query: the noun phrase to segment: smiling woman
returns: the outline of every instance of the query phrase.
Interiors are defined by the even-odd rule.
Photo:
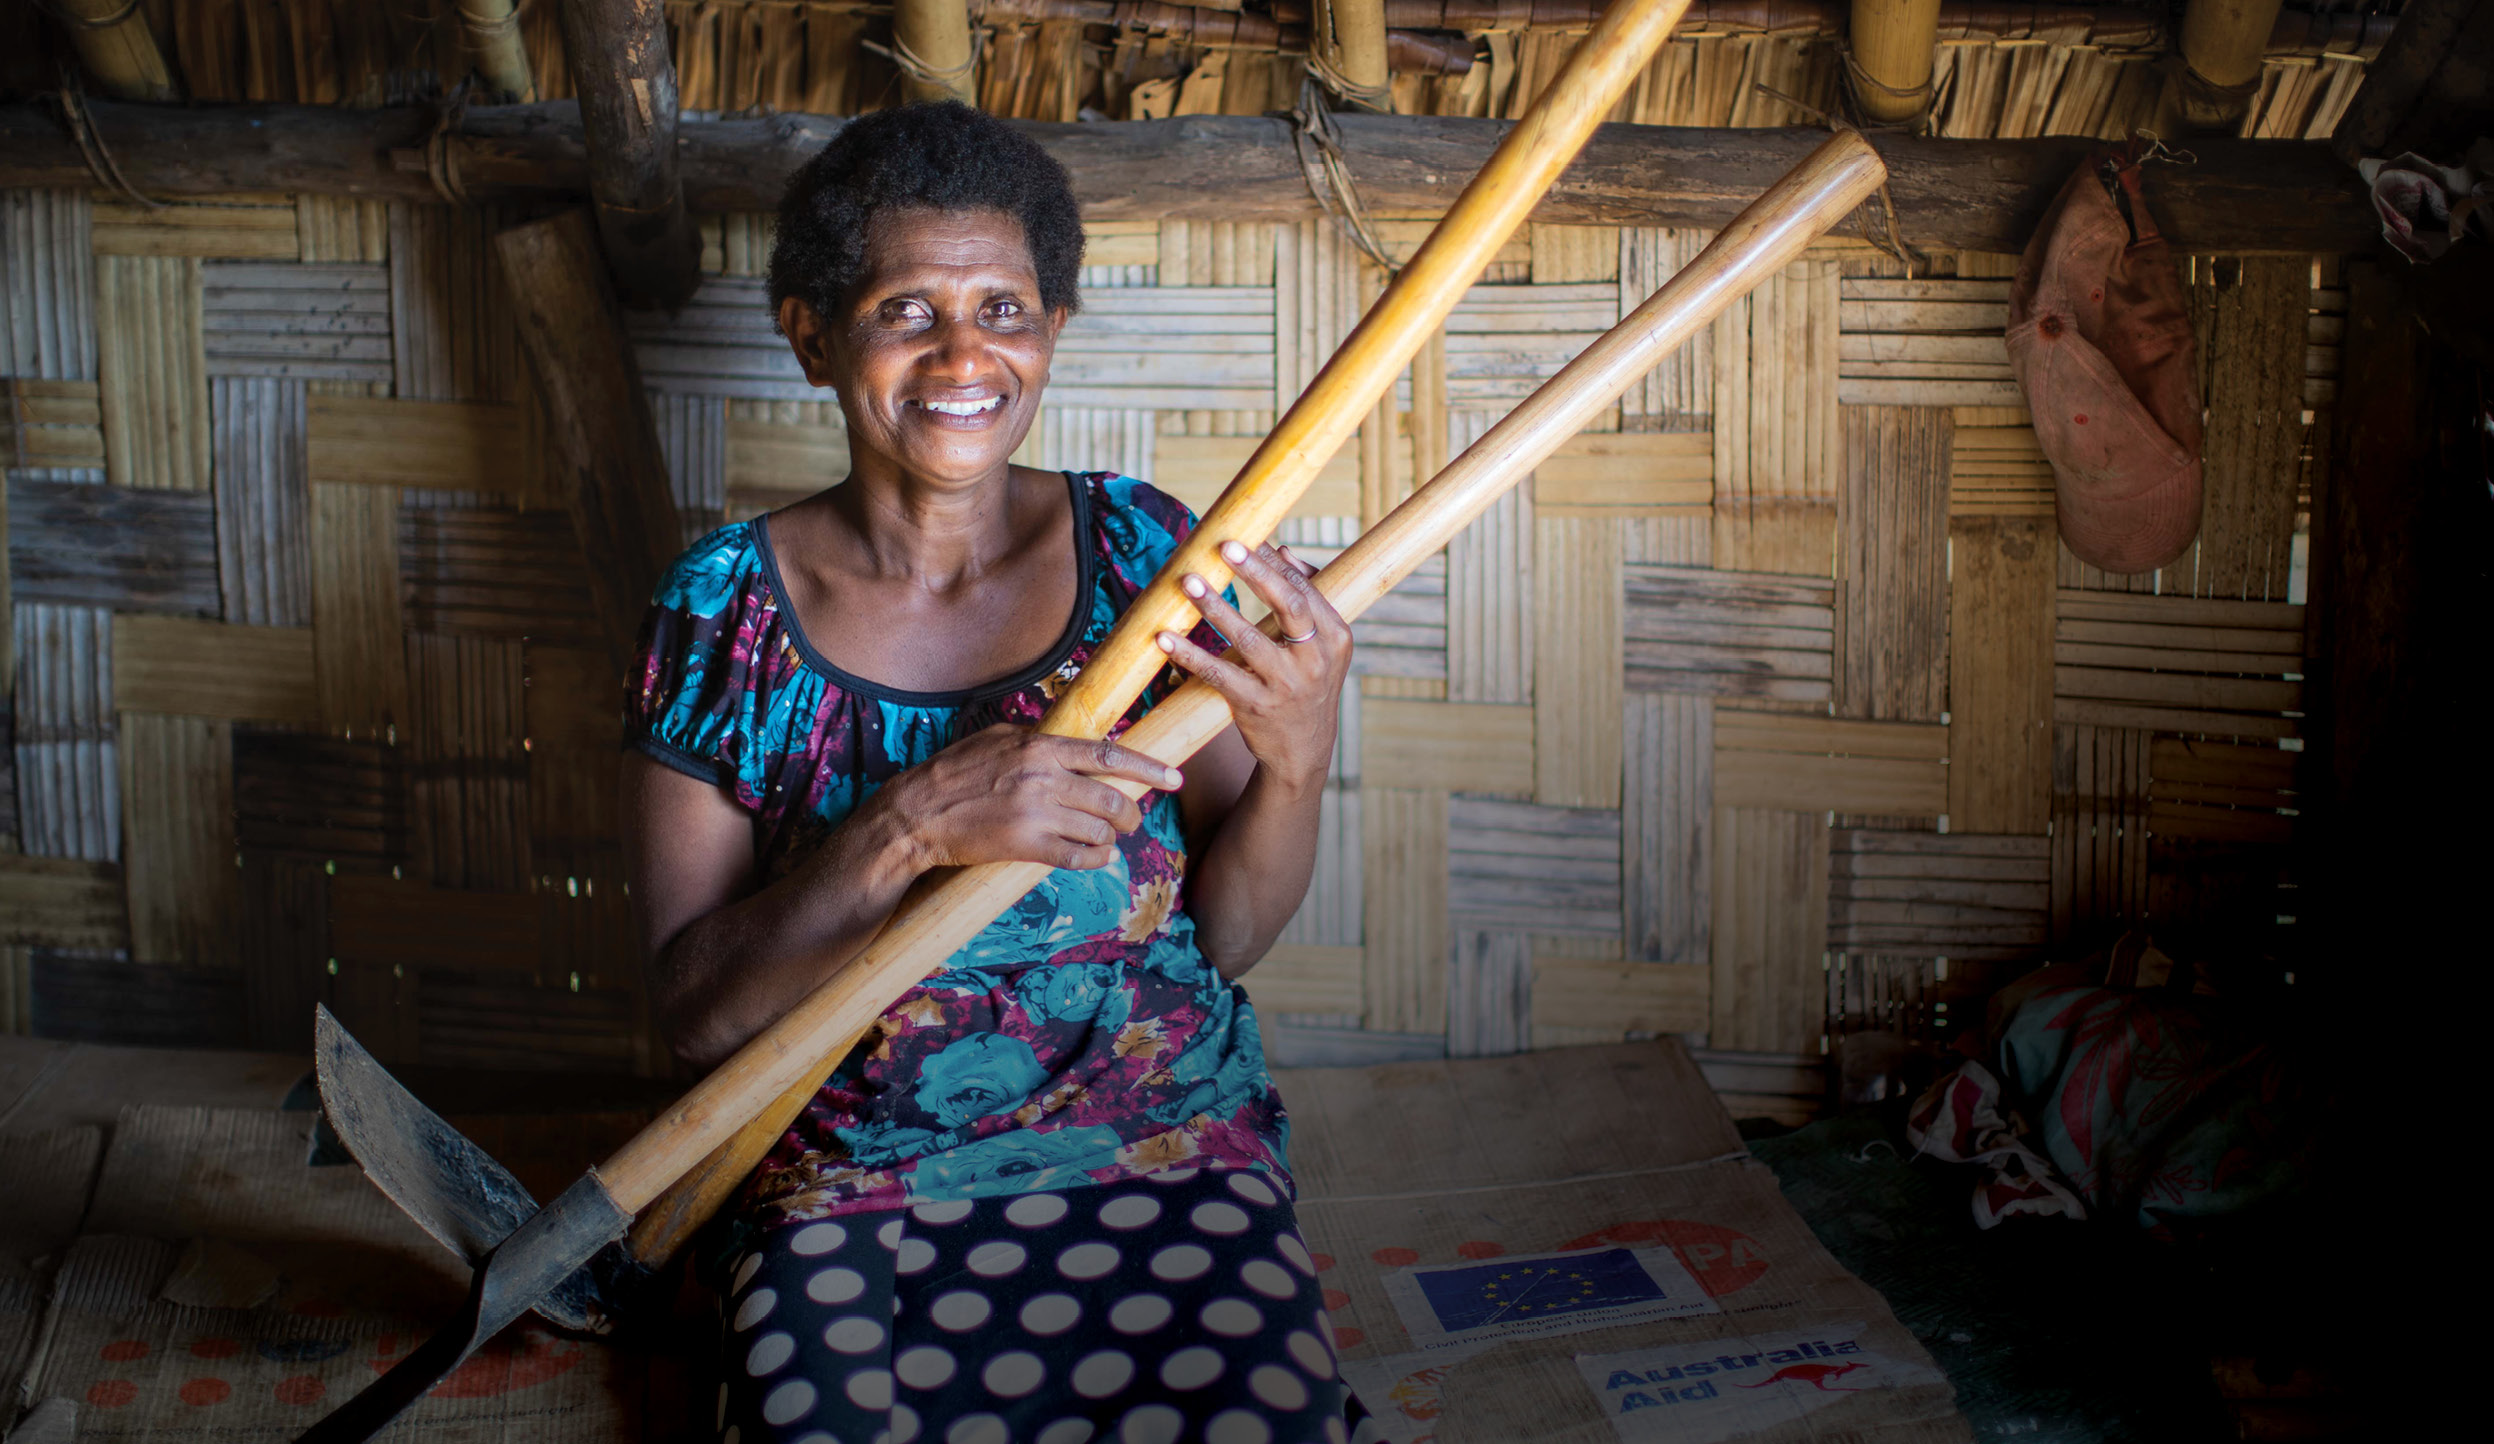
[[[803,502],[709,535],[680,558],[653,599],[629,696],[624,788],[633,888],[662,1022],[686,1063],[714,1065],[842,967],[932,868],[1006,860],[1052,863],[1048,879],[887,1011],[754,1175],[720,1256],[728,1343],[718,1427],[731,1440],[1200,1438],[1345,1439],[1350,1405],[1290,1207],[1285,1122],[1240,977],[1259,959],[1304,895],[1350,641],[1348,628],[1285,551],[1234,551],[1232,569],[1282,617],[1283,642],[1247,626],[1227,595],[1187,578],[1203,620],[1191,635],[1161,634],[1173,666],[1127,714],[1130,725],[1192,672],[1227,697],[1237,724],[1180,773],[1114,743],[1040,736],[1029,727],[1195,525],[1186,508],[1140,482],[1106,473],[1042,473],[1009,463],[1038,413],[1056,340],[1077,301],[1081,224],[1062,168],[1007,124],[950,103],[886,111],[854,121],[790,183],[770,273],[779,327],[812,384],[836,392],[850,432],[851,470]],[[1135,804],[1101,778],[1155,787]]]

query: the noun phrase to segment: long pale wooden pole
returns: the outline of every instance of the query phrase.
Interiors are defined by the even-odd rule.
[[[1316,583],[1346,619],[1358,617],[1661,361],[1874,193],[1886,174],[1877,154],[1857,133],[1833,136],[1731,222],[1697,258],[1324,569]],[[860,988],[855,1028],[804,1072],[799,1083],[643,1215],[632,1235],[633,1252],[647,1263],[660,1262],[719,1207],[792,1122],[827,1074],[896,993],[890,980],[878,992]],[[904,905],[888,929],[827,988],[874,973],[905,986],[917,976],[877,965],[889,947],[956,948],[976,932],[966,921],[1010,904],[1048,874],[1043,864],[1007,864],[953,873],[938,889]],[[1225,701],[1209,687],[1190,681],[1123,735],[1122,744],[1168,763],[1183,762],[1231,723]],[[956,896],[977,898],[939,920],[933,915]],[[1140,797],[1142,786],[1111,780],[1130,796]]]
[[[1226,540],[1258,545],[1284,516],[1554,183],[1669,34],[1691,0],[1617,0],[1521,121],[1509,132],[1406,266],[1250,458],[1246,466],[1042,719],[1039,730],[1059,736],[1104,737],[1167,660],[1153,640],[1161,630],[1185,630],[1196,613],[1177,578],[1193,572],[1222,587],[1231,576],[1217,549]],[[713,1072],[595,1171],[612,1199],[637,1214],[769,1105],[821,1076],[816,1067],[828,1050],[855,1037],[895,997],[949,957],[1045,875],[1046,869],[993,863],[955,875],[926,904],[897,915],[867,949]]]

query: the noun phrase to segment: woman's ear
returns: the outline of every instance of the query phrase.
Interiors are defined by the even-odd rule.
[[[1048,313],[1051,329],[1050,341],[1052,345],[1061,337],[1063,330],[1070,320],[1071,312],[1068,307],[1059,306],[1050,309]]]
[[[836,383],[831,354],[831,329],[808,302],[791,295],[782,301],[778,318],[780,328],[809,383],[817,387],[834,387]]]

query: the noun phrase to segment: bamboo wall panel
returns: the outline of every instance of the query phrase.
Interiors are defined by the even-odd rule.
[[[1363,617],[1319,817],[1313,885],[1250,988],[1291,1057],[1359,1062],[1692,1033],[1737,1109],[1808,1117],[1830,1039],[1871,1028],[1935,1045],[1982,991],[2075,927],[2232,918],[2271,905],[2297,828],[2303,622],[2275,560],[2311,481],[2301,407],[2327,405],[2345,302],[2329,264],[2190,260],[2211,408],[2210,521],[2185,573],[2111,578],[2068,560],[2051,538],[2052,478],[2006,378],[1998,331],[2012,256],[1937,255],[1916,272],[1848,237],[1819,246],[1662,366]],[[0,462],[8,465],[11,679],[0,845],[32,854],[0,887],[42,904],[0,955],[39,1032],[105,1036],[111,988],[154,988],[125,1035],[302,1048],[309,1003],[326,1002],[390,1061],[661,1072],[667,1068],[638,974],[614,790],[618,681],[588,612],[580,549],[548,486],[541,404],[518,357],[486,241],[507,219],[490,210],[254,196],[164,218],[65,194],[0,196]],[[1385,278],[1330,224],[1122,223],[1090,228],[1084,306],[1020,462],[1126,473],[1208,506],[1377,295]],[[1705,244],[1698,232],[1537,227],[1506,246],[1276,535],[1320,565]],[[836,397],[805,382],[764,306],[770,216],[703,218],[704,285],[683,313],[630,320],[686,537],[801,500],[846,475],[849,442]],[[1073,25],[1000,30],[980,84],[1034,119],[1289,105],[1301,62],[1130,46],[1142,71],[1104,83]],[[861,103],[892,77],[886,61],[840,53],[887,19],[743,5],[679,7],[688,104]],[[1840,83],[1834,48],[1789,37],[1694,36],[1670,45],[1621,112],[1650,123],[1783,124]],[[2053,42],[2030,57],[1944,57],[1941,116],[2019,130],[2112,125],[2137,71]],[[191,24],[183,63],[256,56],[193,95],[274,95],[305,65],[339,93],[382,99],[467,59],[427,40],[399,72],[326,41],[288,56],[277,10],[233,47]],[[1413,113],[1514,116],[1575,40],[1497,31],[1472,77],[1397,81]],[[2268,79],[2260,125],[2291,125],[2326,89]],[[531,12],[542,87],[567,93],[554,26]],[[1408,254],[1430,219],[1379,217],[1388,246]]]
[[[1848,405],[1937,406],[2021,406],[2025,399],[2010,371],[2004,339],[2009,282],[1995,279],[1901,279],[1846,277],[1841,284],[1838,390],[1841,400]]]
[[[2015,517],[1961,517],[1950,522],[1955,572],[1950,593],[1951,641],[1960,663],[1949,673],[1949,813],[1953,827],[1972,832],[2041,834],[2051,821],[2049,802],[2053,762],[2053,671],[2050,652],[2055,610],[2053,535],[2045,521]]]
[[[1617,937],[1621,928],[1621,827],[1617,811],[1557,807],[1457,794],[1448,805],[1449,911],[1457,932],[1486,930]]]
[[[214,531],[223,617],[255,626],[302,627],[310,625],[309,506],[305,437],[306,399],[303,383],[260,377],[219,377],[211,381],[211,412],[214,429]]]
[[[339,735],[392,738],[410,715],[399,568],[398,503],[396,489],[317,483],[311,486],[312,592],[317,677],[325,726]]]
[[[0,191],[0,375],[51,380],[93,380],[97,375],[97,341],[94,317],[95,280],[91,204],[85,191]]]
[[[129,907],[130,953],[136,961],[223,968],[235,966],[237,908],[230,723],[205,717],[156,715],[125,710],[120,720],[118,747],[124,810],[124,875]]]
[[[1837,594],[1841,636],[1837,652],[1835,706],[1842,716],[1936,722],[1946,708],[1948,679],[1950,414],[1932,407],[1848,406],[1843,417],[1844,470]]]
[[[210,485],[210,422],[201,318],[201,264],[190,256],[98,256],[95,261],[98,361],[108,477],[114,484],[133,488],[205,491]]]
[[[1822,981],[1828,902],[1828,828],[1820,815],[1722,805],[1715,815],[1710,1045],[1749,1052],[1797,1053],[1817,1050],[1823,1012]]]
[[[14,608],[16,672],[13,717],[20,849],[32,855],[98,861],[116,861],[121,853],[119,785],[112,690],[112,613],[97,608],[21,603]]]
[[[1622,822],[1623,925],[1625,954],[1630,959],[1692,965],[1706,962],[1710,951],[1714,742],[1712,703],[1700,697],[1629,693],[1624,700]]]
[[[213,201],[151,207],[116,201],[98,201],[93,208],[93,246],[98,256],[162,258],[214,258],[253,261],[294,261],[300,254],[295,208],[290,198],[261,203]]]
[[[202,269],[203,358],[210,376],[247,376],[389,385],[394,379],[389,277],[384,265],[209,262]]]
[[[183,715],[227,721],[253,721],[316,727],[323,717],[315,676],[315,637],[311,629],[251,626],[123,613],[113,617],[112,678],[115,705],[122,711]]]
[[[9,569],[16,595],[23,600],[191,615],[216,615],[222,606],[213,501],[209,494],[142,490],[110,485],[12,478],[8,485]]]
[[[531,877],[526,796],[527,761],[523,663],[518,643],[411,632],[405,641],[414,721],[410,760],[410,807],[418,872],[441,887],[525,891]]]
[[[1828,948],[1845,953],[1976,960],[2029,958],[2040,954],[2050,937],[2051,845],[2044,837],[1842,829],[1831,833]]]
[[[1622,561],[1618,523],[1601,520],[1544,517],[1536,529],[1533,674],[1535,800],[1549,806],[1616,809],[1620,804],[1622,768]]]
[[[1365,1026],[1388,1032],[1444,1033],[1450,930],[1448,918],[1448,796],[1443,792],[1389,787],[1367,780],[1362,790]]]
[[[2283,602],[2286,596],[2305,428],[2303,418],[2311,267],[2304,256],[2264,256],[2227,259],[2193,258],[2198,280],[2191,292],[2207,411],[2201,529],[2193,553],[2163,571],[2159,591],[2179,595]]]
[[[1832,697],[1833,590],[1830,584],[1768,574],[1746,574],[1701,567],[1631,563],[1624,565],[1623,654],[1626,686],[1632,690],[1744,697],[1823,705]]]
[[[2301,733],[2304,610],[2295,604],[2064,591],[2060,594],[2055,634],[2055,716],[2058,723],[2241,737],[2296,737]]]

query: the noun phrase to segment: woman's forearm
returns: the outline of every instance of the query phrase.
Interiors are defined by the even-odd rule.
[[[870,802],[837,827],[803,865],[769,886],[700,918],[684,928],[658,955],[656,999],[677,1056],[698,1069],[713,1067],[787,1011],[863,948],[881,928],[923,868],[920,851],[899,814]]]
[[[1225,976],[1236,980],[1261,959],[1301,904],[1313,873],[1322,792],[1323,774],[1299,782],[1285,781],[1259,765],[1204,851],[1188,883],[1188,909],[1196,924],[1196,938],[1207,959]]]

